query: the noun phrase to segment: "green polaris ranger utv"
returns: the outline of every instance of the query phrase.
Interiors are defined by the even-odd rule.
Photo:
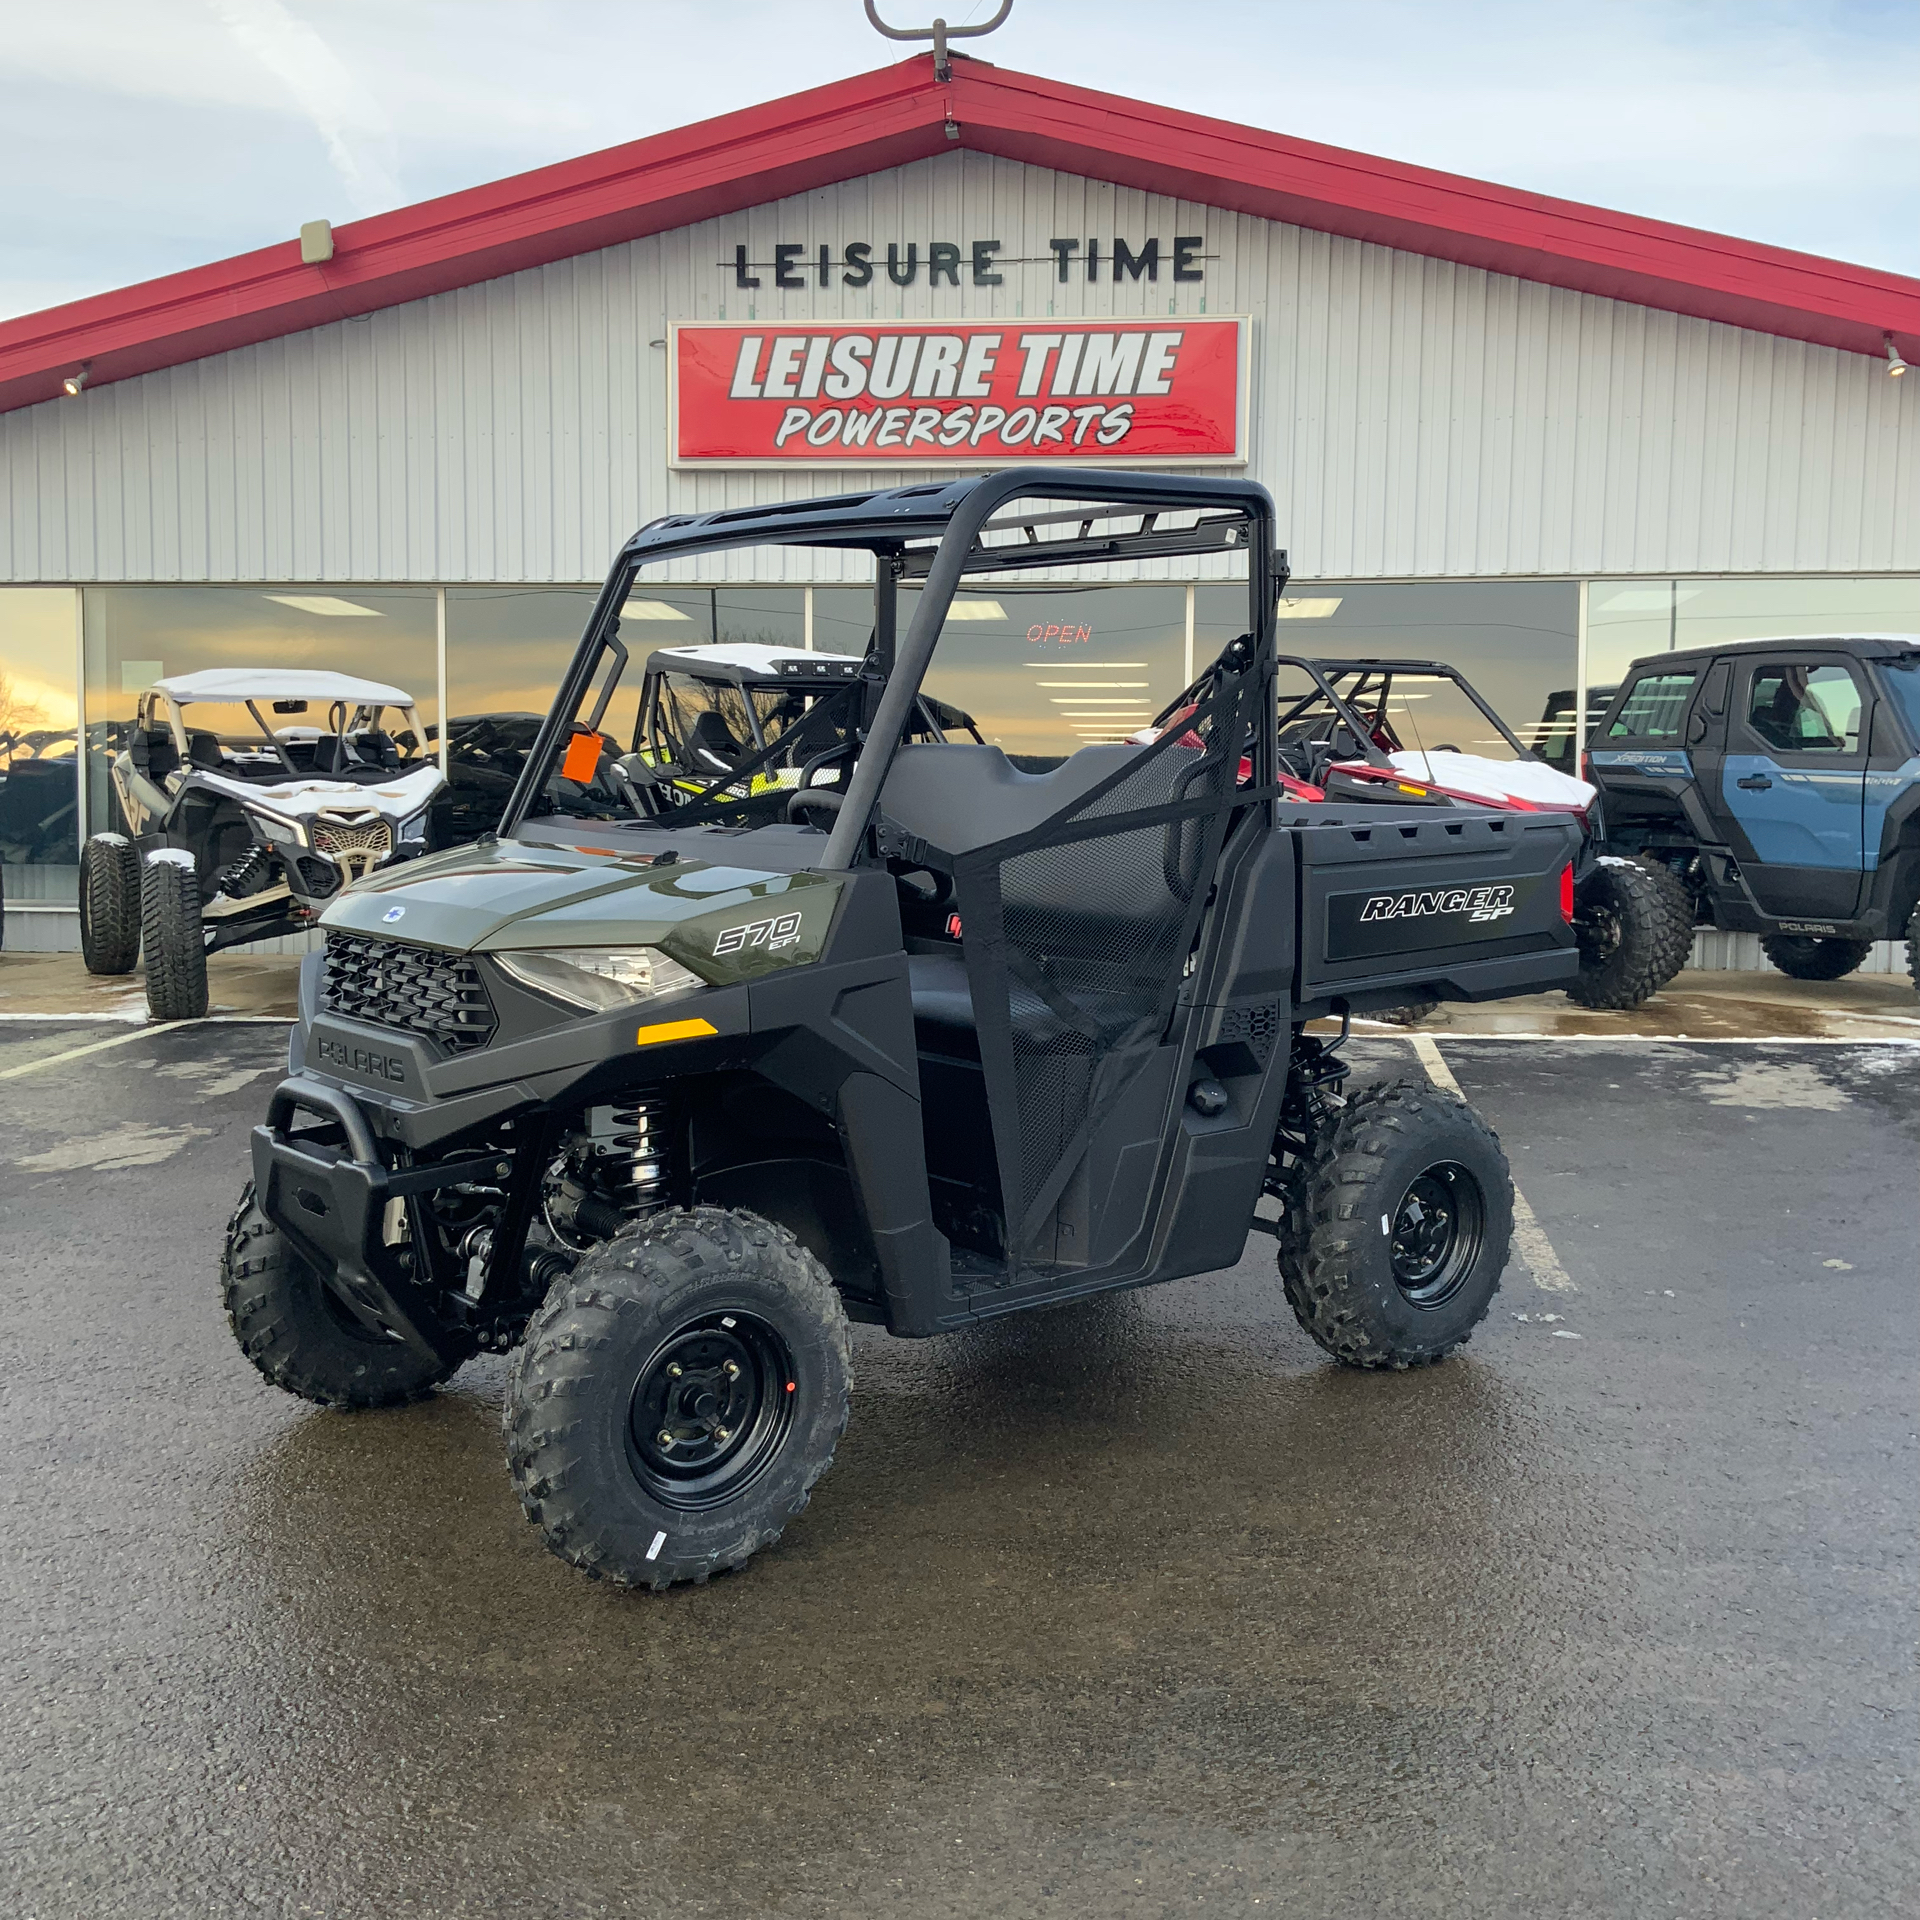
[[[1401,1003],[1413,987],[1465,1000],[1566,987],[1577,967],[1571,882],[1581,831],[1565,814],[1298,800],[1280,777],[1276,703],[1319,669],[1276,657],[1276,601],[1287,576],[1267,492],[1244,481],[1063,469],[1033,470],[655,521],[622,550],[493,839],[371,876],[328,907],[325,951],[307,960],[288,1076],[273,1093],[224,1254],[224,1300],[242,1350],[278,1386],[336,1408],[394,1404],[429,1391],[479,1349],[515,1349],[504,1428],[513,1483],[552,1549],[590,1574],[657,1588],[739,1566],[802,1509],[848,1421],[852,1319],[915,1338],[1030,1308],[1233,1266],[1258,1225],[1278,1238],[1279,1279],[1304,1329],[1339,1362],[1366,1369],[1425,1365],[1460,1345],[1486,1312],[1508,1256],[1513,1198],[1499,1142],[1466,1104],[1412,1080],[1343,1093],[1347,1064],[1306,1022]],[[816,676],[776,736],[735,754],[700,793],[652,758],[621,615],[650,567],[766,544],[870,553],[875,571],[872,643],[855,674]],[[978,616],[950,622],[957,592],[1051,568],[1063,594],[1140,560],[1222,556],[1245,567],[1246,626],[1152,728],[1090,717],[1118,695],[1045,694],[1046,711],[1077,716],[1052,755],[952,736],[923,700],[930,674],[982,713]],[[1070,612],[1001,652],[1011,674],[1091,655]]]

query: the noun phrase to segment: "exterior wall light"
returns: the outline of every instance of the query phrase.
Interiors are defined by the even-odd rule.
[[[84,363],[73,373],[65,377],[61,383],[61,389],[66,398],[78,397],[87,384],[91,365],[90,361]]]
[[[1883,336],[1889,376],[1897,379],[1907,372],[1908,364],[1903,358],[1890,333]]]

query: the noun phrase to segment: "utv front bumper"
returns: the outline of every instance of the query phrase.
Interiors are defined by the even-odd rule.
[[[511,1174],[511,1164],[496,1153],[438,1161],[419,1170],[386,1166],[364,1113],[349,1093],[302,1076],[284,1080],[272,1095],[265,1124],[252,1130],[251,1149],[256,1202],[314,1269],[332,1283],[341,1302],[371,1329],[388,1327],[411,1346],[438,1355],[443,1325],[427,1294],[402,1267],[386,1234],[390,1203],[460,1181],[499,1183]],[[321,1129],[295,1133],[292,1124],[302,1112],[326,1123]],[[411,1230],[411,1209],[402,1209],[416,1259],[425,1254]]]

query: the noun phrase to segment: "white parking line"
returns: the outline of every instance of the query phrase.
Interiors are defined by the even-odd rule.
[[[82,1060],[86,1054],[103,1054],[111,1046],[124,1046],[131,1041],[144,1041],[159,1033],[171,1033],[180,1027],[256,1027],[263,1024],[284,1027],[289,1021],[268,1019],[255,1013],[224,1017],[214,1014],[206,1020],[162,1020],[132,1029],[132,1033],[117,1033],[105,1041],[90,1041],[82,1046],[70,1046],[61,1054],[46,1054],[37,1060],[26,1060],[14,1068],[0,1068],[0,1079],[19,1079],[20,1073],[37,1073],[42,1068],[58,1068],[63,1060]]]
[[[1516,1184],[1513,1191],[1514,1239],[1538,1287],[1549,1292],[1570,1293],[1579,1291],[1555,1252],[1529,1202]],[[1414,1034],[1409,1041],[1432,1083],[1464,1099],[1464,1093],[1443,1058],[1434,1037]]]
[[[155,1029],[143,1027],[15,1066],[0,1069],[0,1080],[11,1079],[43,1068],[73,1060],[148,1037]]]

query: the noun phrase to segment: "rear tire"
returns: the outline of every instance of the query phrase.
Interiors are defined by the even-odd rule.
[[[221,1267],[222,1301],[234,1336],[248,1360],[270,1383],[296,1396],[336,1409],[362,1409],[398,1405],[420,1398],[455,1371],[466,1355],[435,1362],[401,1341],[376,1339],[331,1297],[320,1275],[299,1255],[259,1207],[250,1181],[228,1225]]]
[[[91,836],[82,850],[78,894],[83,960],[88,972],[102,976],[124,975],[132,970],[139,956],[142,926],[142,878],[139,852],[123,834],[104,833]]]
[[[1759,943],[1772,966],[1790,977],[1806,981],[1832,981],[1845,977],[1858,969],[1871,954],[1871,941],[1826,937],[1763,935]]]
[[[1691,948],[1694,919],[1693,897],[1672,871],[1656,861],[1600,856],[1580,884],[1574,913],[1580,965],[1578,978],[1566,991],[1577,1004],[1596,1010],[1627,1010],[1642,1004],[1682,970]]]
[[[1360,1090],[1319,1137],[1312,1159],[1299,1167],[1279,1230],[1279,1264],[1286,1295],[1303,1329],[1340,1364],[1361,1369],[1402,1369],[1434,1363],[1466,1341],[1489,1308],[1507,1262],[1512,1234],[1513,1192],[1507,1161],[1496,1134],[1467,1102],[1418,1082],[1397,1080]]]
[[[208,1010],[208,989],[200,894],[196,874],[191,866],[170,858],[149,858],[143,868],[141,932],[146,959],[146,990],[150,1014],[161,1021],[203,1018]]]
[[[510,1471],[525,1512],[555,1554],[593,1577],[657,1590],[737,1566],[779,1537],[830,1463],[849,1414],[850,1337],[844,1308],[824,1268],[786,1229],[746,1212],[705,1207],[662,1212],[592,1251],[550,1290],[513,1365],[504,1422]]]
[[[1437,1010],[1440,1003],[1437,999],[1426,998],[1377,1011],[1372,1017],[1377,1021],[1404,1027],[1414,1026]]]

